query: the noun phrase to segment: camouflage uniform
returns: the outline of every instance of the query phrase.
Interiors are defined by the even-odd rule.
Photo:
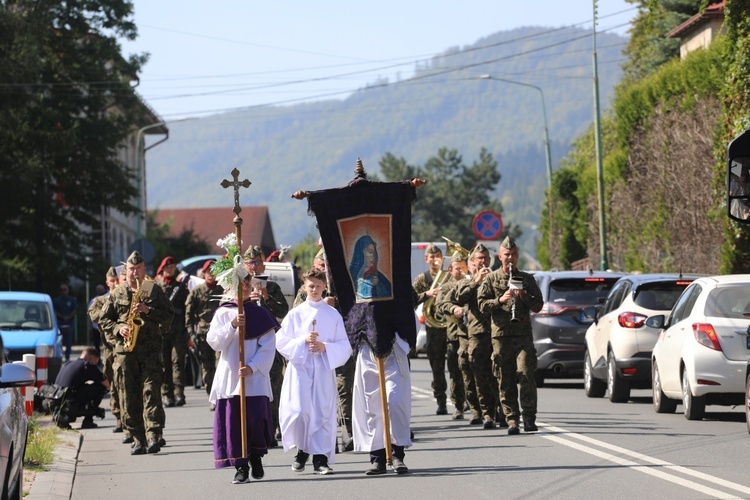
[[[468,361],[477,390],[478,401],[482,416],[494,419],[497,411],[498,389],[498,381],[492,370],[492,347],[489,316],[481,313],[477,301],[477,294],[481,284],[472,279],[461,280],[448,299],[453,304],[467,308],[466,319],[466,324],[468,331]]]
[[[185,323],[188,333],[193,340],[194,348],[202,367],[202,378],[207,394],[210,394],[216,367],[216,353],[207,342],[207,335],[211,321],[221,301],[224,290],[218,283],[212,289],[204,282],[193,289],[189,294],[185,304]]]
[[[161,395],[171,404],[176,401],[180,404],[184,404],[185,400],[184,386],[185,382],[185,365],[187,353],[188,337],[185,323],[181,321],[185,313],[185,305],[189,292],[186,283],[173,279],[167,284],[157,276],[157,282],[170,302],[174,310],[174,319],[167,328],[167,323],[162,324],[162,341],[161,352],[163,367],[163,379],[161,389]]]
[[[475,384],[468,361],[468,332],[466,326],[462,320],[458,320],[453,313],[454,306],[450,299],[459,282],[451,277],[443,286],[436,299],[435,307],[447,320],[447,365],[450,378],[450,395],[457,412],[461,412],[461,417],[456,413],[454,417],[463,418],[462,414],[467,401],[472,412],[479,412],[479,405]]]
[[[285,361],[282,355],[277,351],[269,374],[271,383],[273,399],[271,404],[274,430],[278,427],[279,404],[284,375],[285,365]],[[267,284],[268,299],[260,298],[258,304],[267,309],[280,320],[284,318],[289,310],[288,304],[279,285],[269,280]]]
[[[112,414],[121,426],[121,412],[118,388],[113,367],[114,361],[114,354],[113,345],[109,342],[100,322],[101,314],[104,306],[109,297],[110,292],[95,298],[92,302],[88,310],[88,314],[91,321],[97,324],[101,336],[102,346],[101,359],[103,360],[104,374],[106,378],[110,383],[110,397],[109,401]]]
[[[480,312],[490,316],[493,351],[493,370],[500,382],[500,401],[508,424],[518,423],[520,415],[516,377],[520,386],[520,395],[524,418],[535,419],[537,410],[537,390],[534,379],[537,361],[533,339],[530,315],[531,311],[538,312],[543,306],[542,294],[532,275],[519,271],[514,272],[514,277],[522,278],[524,294],[515,298],[515,315],[519,322],[511,323],[512,300],[500,305],[499,299],[509,288],[509,277],[501,267],[487,276],[480,287],[477,295]]]
[[[447,398],[446,396],[447,384],[445,373],[447,349],[447,332],[445,328],[435,328],[425,325],[427,338],[426,349],[428,358],[432,372],[432,385],[433,395],[439,407],[445,407]],[[417,295],[417,301],[415,305],[424,303],[428,298],[425,293],[430,289],[434,276],[427,278],[425,272],[416,277],[413,283],[413,287]]]
[[[141,301],[150,308],[149,313],[140,315],[144,322],[139,332],[135,347],[131,353],[125,350],[120,330],[127,325],[134,292],[126,283],[120,285],[113,290],[105,304],[101,314],[100,322],[108,342],[115,347],[114,371],[121,370],[121,382],[120,401],[123,409],[122,418],[124,427],[141,446],[148,440],[159,440],[162,435],[165,416],[160,396],[160,390],[162,382],[162,368],[160,355],[162,342],[160,331],[160,324],[165,324],[172,320],[173,309],[171,304],[160,287],[153,282],[145,281],[141,286],[140,296],[146,295]]]

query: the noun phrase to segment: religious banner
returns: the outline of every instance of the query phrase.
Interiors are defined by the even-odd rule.
[[[309,212],[315,216],[327,258],[341,312],[352,347],[356,349],[365,340],[379,357],[386,357],[392,349],[396,332],[413,347],[416,340],[416,327],[410,269],[411,241],[411,204],[415,197],[414,181],[396,182],[372,182],[367,179],[359,160],[357,175],[348,186],[304,193],[308,198]]]

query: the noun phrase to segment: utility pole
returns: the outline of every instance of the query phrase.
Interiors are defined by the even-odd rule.
[[[596,151],[597,173],[598,204],[599,210],[599,232],[601,261],[600,268],[603,272],[608,269],[604,200],[603,170],[600,119],[598,74],[597,54],[596,41],[597,13],[597,0],[593,0],[593,23],[592,27],[593,35],[593,72],[594,106],[595,146]]]

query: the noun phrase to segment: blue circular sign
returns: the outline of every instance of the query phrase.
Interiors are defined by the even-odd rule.
[[[481,240],[497,240],[502,233],[504,226],[501,216],[495,212],[488,209],[477,214],[474,218],[472,225],[473,233]]]

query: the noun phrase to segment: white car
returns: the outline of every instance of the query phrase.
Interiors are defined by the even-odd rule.
[[[652,388],[654,410],[659,413],[674,413],[678,401],[682,400],[685,417],[689,420],[703,419],[706,404],[733,405],[742,405],[745,397],[746,369],[750,355],[750,274],[704,277],[695,281],[683,292],[666,321],[662,315],[649,318],[647,324],[663,328],[653,350],[652,361]]]
[[[622,403],[629,401],[631,388],[649,388],[651,384],[651,353],[659,334],[659,330],[646,325],[645,321],[649,316],[668,314],[682,292],[697,276],[684,276],[676,274],[645,274],[624,276],[617,281],[610,291],[604,305],[584,307],[584,315],[593,318],[595,322],[586,330],[585,340],[586,350],[584,354],[584,390],[587,397],[603,397],[607,391],[611,402]]]
[[[417,320],[417,327],[416,346],[413,352],[413,357],[418,357],[418,355],[422,353],[426,353],[426,346],[427,342],[425,322],[424,316],[422,313],[422,304],[420,304],[415,311],[415,313]]]

